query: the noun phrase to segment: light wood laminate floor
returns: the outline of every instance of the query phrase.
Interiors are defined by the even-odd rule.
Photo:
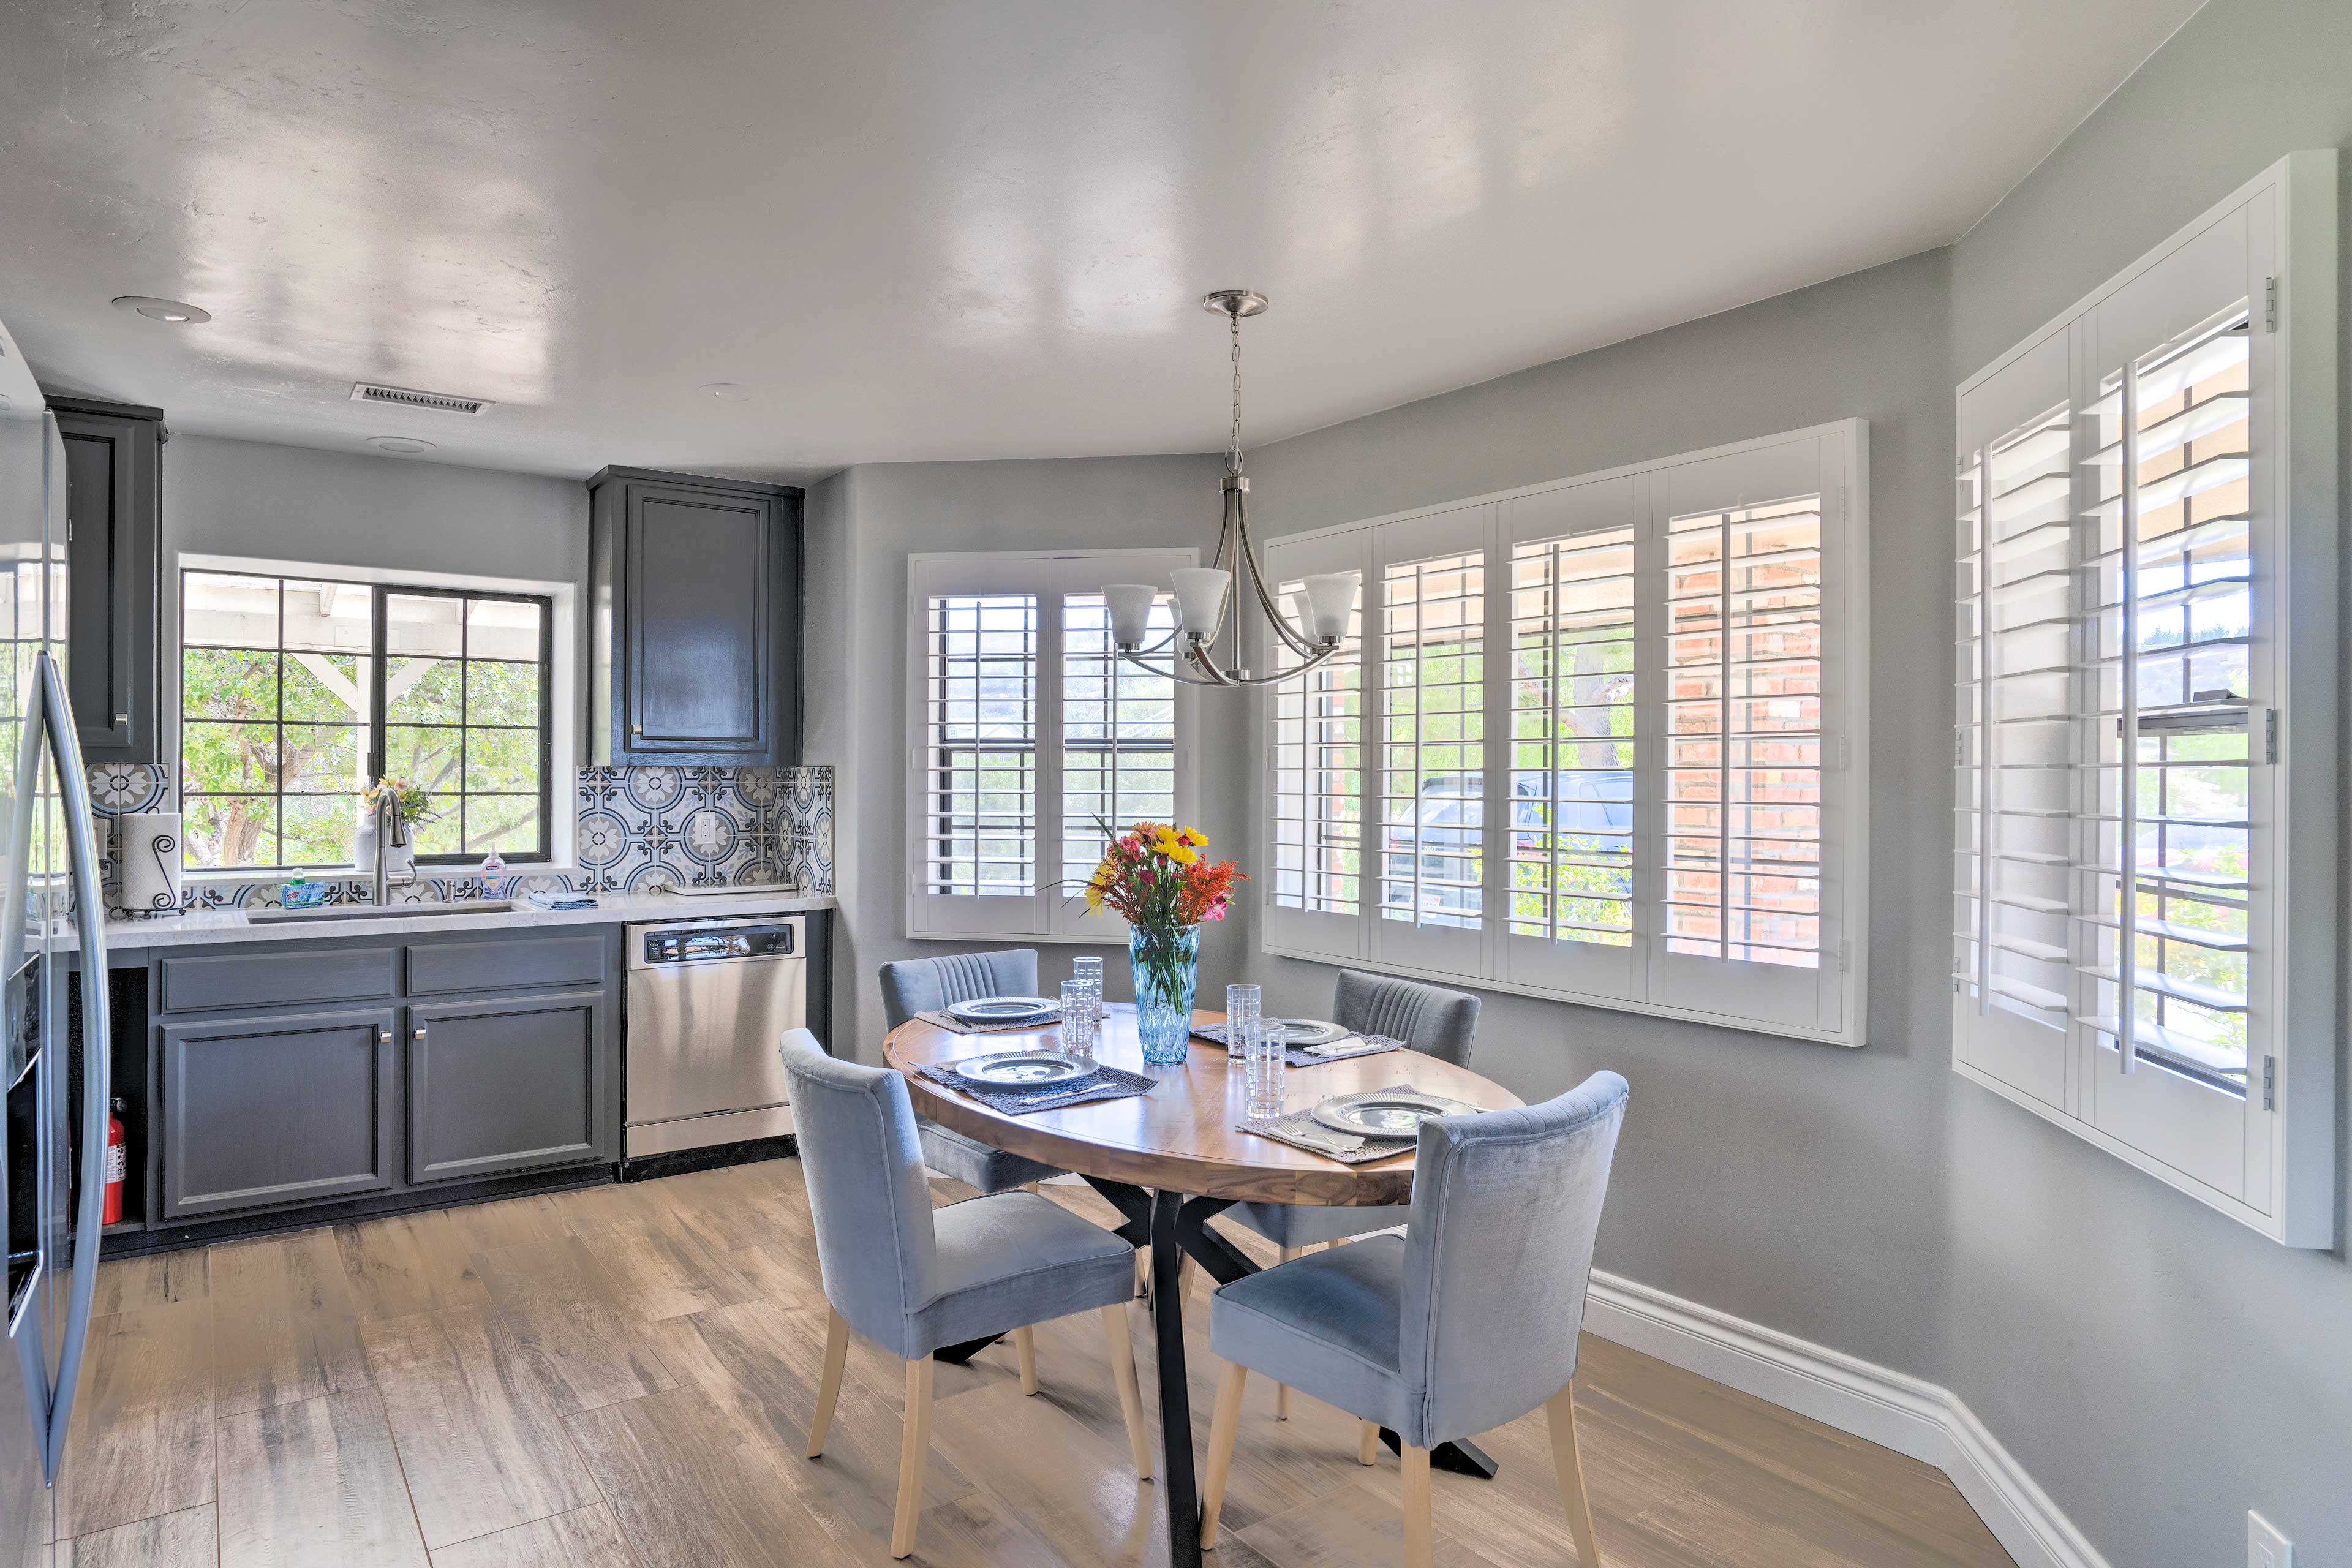
[[[800,1167],[784,1162],[385,1219],[106,1264],[63,1496],[58,1568],[251,1568],[331,1563],[360,1568],[714,1568],[887,1563],[899,1440],[900,1365],[856,1344],[823,1460],[801,1457],[823,1362],[825,1318]],[[1588,1334],[1579,1380],[1580,1429],[1603,1559],[1622,1568],[2009,1563],[1947,1479],[1927,1467]],[[1157,1488],[1135,1482],[1099,1320],[1091,1311],[1037,1331],[1041,1393],[1023,1398],[1010,1342],[940,1370],[918,1562],[1000,1568],[1082,1568],[1165,1561]],[[1214,1563],[1225,1568],[1370,1568],[1402,1562],[1397,1460],[1358,1466],[1354,1421],[1302,1396],[1278,1422],[1271,1383],[1251,1381]],[[1480,1438],[1504,1467],[1496,1481],[1435,1477],[1436,1561],[1458,1568],[1563,1568],[1574,1563],[1539,1413]],[[1205,1346],[1205,1284],[1196,1279],[1189,1363],[1202,1437],[1223,1367]],[[1055,1184],[1049,1195],[1097,1220],[1111,1212],[1086,1188]],[[1152,1339],[1139,1306],[1129,1316],[1148,1404]]]

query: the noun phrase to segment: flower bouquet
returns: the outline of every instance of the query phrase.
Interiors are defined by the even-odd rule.
[[[1142,822],[1122,832],[1100,823],[1108,841],[1102,859],[1084,886],[1088,911],[1113,910],[1130,925],[1130,957],[1139,1036],[1147,1062],[1181,1063],[1188,1055],[1192,1010],[1197,982],[1199,927],[1206,921],[1223,919],[1228,909],[1234,881],[1244,879],[1232,861],[1209,862],[1200,854],[1208,838],[1195,828]]]

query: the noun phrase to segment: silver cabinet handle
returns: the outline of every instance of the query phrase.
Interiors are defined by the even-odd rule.
[[[118,727],[126,727],[130,721],[130,715],[126,712],[117,712],[113,718],[113,726]]]
[[[427,1036],[427,1026],[421,1022],[414,1026],[413,1037],[418,1041],[424,1041]]]
[[[379,1045],[388,1045],[392,1043],[392,1031],[387,1027],[379,1026]]]

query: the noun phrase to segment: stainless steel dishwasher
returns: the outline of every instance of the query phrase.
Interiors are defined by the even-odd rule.
[[[806,1023],[807,983],[803,917],[780,916],[684,921],[627,926],[625,1159],[791,1133],[793,1126],[778,1046],[782,1032]]]

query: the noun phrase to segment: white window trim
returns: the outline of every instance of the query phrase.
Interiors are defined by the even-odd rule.
[[[909,773],[903,805],[903,935],[911,940],[1003,941],[1100,945],[1126,943],[1129,929],[1114,914],[1088,914],[1076,889],[1057,886],[1061,847],[1061,755],[1048,744],[1060,737],[1062,703],[1061,618],[1040,610],[1037,894],[1022,899],[934,895],[925,891],[925,792],[919,784],[927,769],[927,605],[932,594],[966,592],[1032,593],[1058,605],[1062,595],[1092,592],[1111,582],[1168,583],[1171,570],[1200,563],[1197,548],[915,553],[908,556],[904,722]],[[1196,825],[1199,801],[1198,717],[1193,688],[1179,682],[1174,696],[1174,816]]]
[[[554,623],[551,632],[549,861],[523,868],[532,877],[577,872],[577,825],[583,696],[580,683],[582,625],[578,583],[504,578],[462,574],[344,566],[330,563],[180,552],[165,574],[159,616],[170,632],[170,655],[158,681],[158,748],[172,772],[172,795],[176,803],[183,786],[180,725],[182,668],[180,582],[184,571],[225,572],[291,578],[316,578],[373,585],[407,585],[541,596],[550,599]],[[292,871],[231,868],[187,870],[184,879],[191,885],[237,885],[284,880]],[[455,876],[466,868],[453,866],[425,868],[426,875]]]
[[[1854,418],[1284,536],[1265,545],[1270,577],[1277,581],[1308,571],[1360,569],[1364,584],[1362,908],[1353,916],[1310,914],[1272,903],[1275,817],[1271,698],[1261,697],[1253,742],[1262,755],[1252,784],[1257,865],[1267,868],[1255,890],[1261,952],[1326,964],[1364,963],[1432,981],[1850,1047],[1866,1044],[1869,918],[1869,499],[1866,421]],[[1824,708],[1823,809],[1842,825],[1833,874],[1823,877],[1822,977],[1834,990],[1839,1023],[1834,1028],[1811,1027],[1514,976],[1503,953],[1503,916],[1486,919],[1470,964],[1420,956],[1382,931],[1376,903],[1378,626],[1383,530],[1409,538],[1431,519],[1461,513],[1463,547],[1486,546],[1488,600],[1486,746],[1507,743],[1505,679],[1497,673],[1509,639],[1493,634],[1508,624],[1507,576],[1496,564],[1508,560],[1513,505],[1615,481],[1638,480],[1643,491],[1637,528],[1644,551],[1663,524],[1646,492],[1649,479],[1695,465],[1808,444],[1820,443],[1825,547],[1835,531],[1837,566],[1824,573],[1825,632],[1832,645],[1822,666],[1839,683]],[[1489,765],[1485,821],[1507,822],[1503,789],[1509,768]],[[1502,911],[1506,856],[1486,855],[1486,908]],[[1655,837],[1656,788],[1645,784],[1635,805],[1637,838]],[[1636,952],[1656,944],[1651,933],[1636,929]],[[1654,781],[1658,764],[1646,759],[1636,772]],[[1654,616],[1654,601],[1639,597],[1637,614]]]
[[[2266,1121],[2268,1207],[2248,1204],[2078,1114],[2102,1065],[2094,1047],[2070,1037],[2055,1104],[1999,1073],[1995,1058],[1973,1059],[1967,1017],[1972,1007],[1960,978],[1954,979],[1952,1071],[2284,1246],[2326,1249],[2336,1245],[2337,1058],[2341,1031],[2337,993],[2338,622],[2340,500],[2337,489],[2337,153],[2323,149],[2282,159],[1962,384],[1956,392],[1956,417],[1965,421],[1969,394],[2028,355],[2061,343],[2102,304],[2235,211],[2270,196],[2270,227],[2253,236],[2272,255],[2276,312],[2257,289],[2251,309],[2273,345],[2272,500],[2273,559],[2284,581],[2271,615],[2282,687],[2270,858],[2252,868],[2289,888],[2276,908],[2269,1048],[2251,1057],[2247,1119]],[[2262,1055],[2273,1057],[2269,1110],[2263,1110]],[[1964,422],[1954,456],[1969,449]],[[2080,415],[2079,389],[2070,386],[2070,401]],[[1955,880],[1955,909],[1968,891]]]

